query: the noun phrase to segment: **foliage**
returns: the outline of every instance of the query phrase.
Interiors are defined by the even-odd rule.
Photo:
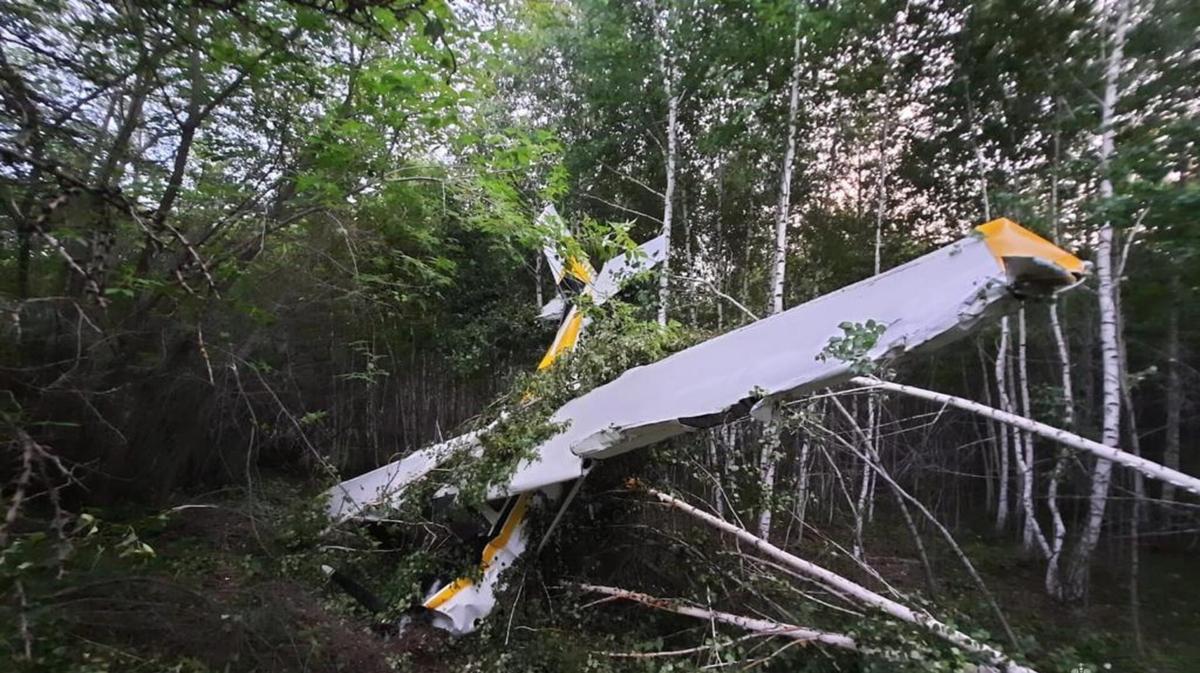
[[[449,467],[461,504],[476,506],[486,500],[489,489],[504,482],[524,459],[531,458],[536,447],[565,428],[551,418],[553,413],[566,402],[610,381],[629,369],[654,362],[701,340],[702,335],[673,322],[664,327],[641,317],[637,308],[618,300],[611,300],[602,306],[583,306],[585,316],[592,321],[586,338],[580,346],[562,356],[549,368],[517,377],[512,388],[482,419],[488,424],[481,436],[484,452],[477,458],[463,458],[462,463]]]
[[[830,337],[828,344],[817,357],[822,361],[834,359],[847,363],[853,373],[860,375],[873,373],[875,369],[875,362],[867,356],[887,327],[869,318],[865,323],[841,322],[838,327],[844,331],[844,336]]]
[[[740,325],[766,305],[795,39],[801,75],[786,289],[791,306],[957,239],[987,216],[1007,216],[1087,257],[1103,223],[1116,227],[1127,388],[1134,403],[1121,422],[1146,458],[1165,461],[1171,437],[1180,437],[1180,470],[1195,473],[1198,250],[1197,3],[1180,0],[1137,2],[1120,76],[1115,155],[1097,162],[1102,77],[1115,4],[1008,2],[552,1],[56,0],[0,6],[0,482],[0,596],[5,650],[37,670],[424,670],[424,660],[367,633],[363,609],[323,589],[322,563],[364,574],[399,618],[434,575],[475,567],[470,541],[428,532],[427,500],[445,484],[475,505],[558,427],[550,416],[567,400],[701,339]],[[717,541],[616,493],[621,477],[638,474],[746,521],[770,506],[782,544],[859,574],[840,550],[866,493],[867,562],[908,592],[916,552],[881,523],[897,514],[854,455],[811,429],[854,434],[821,394],[790,409],[769,459],[778,463],[777,484],[763,483],[763,432],[742,422],[648,449],[596,474],[561,532],[561,554],[522,566],[518,610],[446,651],[467,670],[682,670],[754,660],[765,646],[636,607],[573,608],[584,599],[554,590],[561,577],[592,578],[847,631],[902,660],[843,658],[795,646],[753,666],[783,670],[928,670],[967,665],[961,654],[885,620],[827,609]],[[1011,528],[990,533],[1000,467],[995,427],[881,396],[878,405],[850,406],[893,476],[961,538],[1023,635],[1018,649],[1042,670],[1191,670],[1187,573],[1169,565],[1185,553],[1194,517],[1159,489],[1118,472],[1104,532],[1113,549],[1097,556],[1087,621],[1039,598],[1044,564],[1006,547]],[[583,346],[546,373],[526,374],[550,336],[533,318],[551,289],[539,253],[549,235],[565,255],[604,260],[661,231],[666,104],[659,67],[667,54],[680,70],[678,178],[671,264],[674,322],[662,328],[628,304],[580,307],[593,322]],[[485,451],[412,490],[393,531],[328,531],[314,494],[338,477],[363,472],[463,427],[485,428]],[[1094,434],[1100,414],[1094,294],[1079,292],[1059,299],[1077,430]],[[1066,388],[1044,307],[1028,305],[1027,366],[1007,377],[1030,415],[1049,424],[1065,419]],[[995,331],[905,365],[904,373],[937,389],[995,403]],[[999,634],[951,559],[927,540],[944,590],[932,607]],[[867,358],[885,325],[845,322],[820,356],[866,374],[887,375]],[[1057,486],[1071,540],[1091,485],[1085,463],[1069,461]],[[1046,523],[1051,448],[1034,443],[1035,520]],[[1130,576],[1142,584],[1142,617],[1146,656],[1124,636]],[[613,658],[596,653],[696,647],[695,657]],[[563,211],[572,238],[533,221],[546,202]],[[238,489],[238,499],[200,497],[206,508],[161,511],[217,489]],[[643,278],[624,295],[634,305],[650,305],[654,284]],[[35,636],[32,661],[25,661],[21,616]],[[653,29],[661,11],[674,17],[667,41]],[[1153,533],[1128,549],[1130,521]],[[1111,178],[1116,194],[1100,198],[1100,177]],[[215,641],[241,658],[220,660]]]

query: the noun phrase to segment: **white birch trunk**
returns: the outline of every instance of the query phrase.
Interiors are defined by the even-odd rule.
[[[691,222],[688,206],[688,192],[685,187],[681,192],[682,233],[684,242],[684,254],[685,266],[684,275],[691,276],[696,267],[694,256]],[[695,327],[698,323],[697,314],[698,297],[692,296],[687,302],[688,306],[689,324]]]
[[[723,623],[766,636],[779,636],[799,641],[810,642],[851,650],[857,650],[856,642],[849,636],[755,618],[742,616],[714,610],[685,605],[669,600],[618,588],[599,585],[579,584],[579,588],[584,591],[637,602],[649,607],[703,620]],[[643,657],[650,657],[657,653],[638,653]]]
[[[991,509],[996,509],[997,501],[996,495],[997,489],[996,477],[998,476],[1000,467],[998,424],[989,419],[985,419],[985,426],[991,451],[983,455],[984,465],[984,471],[987,505]],[[991,376],[988,371],[986,359],[983,350],[977,341],[977,348],[981,374],[980,379],[983,383],[982,390],[984,401],[988,406],[994,406],[991,391]]]
[[[1134,455],[1115,446],[1103,444],[1062,429],[1006,412],[963,398],[912,386],[858,376],[849,380],[856,385],[880,388],[959,408],[1038,435],[1071,448],[1089,453],[1107,462],[1115,462],[1155,480],[1172,484],[1178,488],[1200,496],[1200,479],[1166,467],[1160,464]]]
[[[787,248],[787,232],[790,209],[791,186],[796,142],[796,122],[801,68],[799,22],[798,17],[793,49],[793,68],[791,77],[787,134],[780,176],[779,195],[775,222],[773,259],[770,278],[771,305],[769,315],[783,312]],[[759,518],[759,534],[765,538],[769,538],[772,514],[770,501],[773,494],[776,469],[780,451],[780,433],[774,413],[765,429],[760,474],[763,485],[764,505]]]
[[[759,464],[763,500],[758,521],[758,534],[765,539],[769,539],[773,515],[773,504],[774,488],[776,472],[781,450],[781,430],[779,424],[779,411],[773,402],[769,402],[770,407],[765,410],[769,417],[763,424],[763,432],[762,451]]]
[[[1023,456],[1020,464],[1022,479],[1022,500],[1024,515],[1023,535],[1022,539],[1023,547],[1028,551],[1036,547],[1044,559],[1050,557],[1050,550],[1047,542],[1037,521],[1034,499],[1034,447],[1033,436],[1027,432],[1020,433]],[[1018,313],[1018,346],[1017,369],[1021,400],[1021,414],[1027,418],[1032,418],[1027,366],[1027,329],[1025,309],[1023,305]]]
[[[1063,593],[1060,566],[1061,558],[1066,538],[1066,526],[1059,506],[1058,497],[1059,486],[1069,458],[1069,452],[1061,446],[1057,452],[1055,464],[1048,483],[1047,504],[1051,514],[1052,532],[1045,582],[1045,588],[1049,595],[1062,598]],[[1066,429],[1074,430],[1074,401],[1070,367],[1070,356],[1062,327],[1058,317],[1058,304],[1056,299],[1050,304],[1049,311],[1050,322],[1056,345],[1059,360],[1062,385],[1064,410],[1063,421]]]
[[[670,298],[670,267],[672,218],[676,176],[678,121],[678,93],[676,89],[677,72],[673,52],[674,47],[671,26],[672,20],[670,2],[660,12],[655,7],[655,24],[660,40],[660,66],[662,74],[664,91],[668,108],[666,162],[666,186],[663,197],[664,201],[662,224],[662,234],[664,238],[664,252],[659,282],[659,302],[657,320],[660,325],[666,325]]]
[[[1118,325],[1113,250],[1115,232],[1111,221],[1106,220],[1099,231],[1096,259],[1102,373],[1102,443],[1113,448],[1119,443],[1121,407],[1120,363],[1118,341]],[[1086,594],[1091,558],[1098,543],[1105,515],[1112,468],[1110,460],[1098,459],[1092,471],[1091,488],[1083,529],[1069,563],[1064,597],[1068,600],[1080,600]],[[1104,78],[1104,89],[1101,108],[1100,196],[1107,201],[1115,192],[1108,173],[1115,140],[1115,110],[1118,98],[1118,78],[1121,72],[1129,8],[1126,0],[1114,0],[1112,21],[1114,25]]]
[[[535,260],[535,273],[536,301],[535,309],[540,311],[544,304],[544,300],[542,284],[542,261],[543,259],[541,251],[538,251]]]
[[[1045,589],[1050,596],[1059,597],[1063,596],[1061,573],[1061,559],[1066,539],[1066,526],[1058,500],[1059,486],[1070,456],[1066,447],[1059,447],[1049,481],[1047,493],[1047,505],[1051,515],[1052,533],[1050,541],[1050,550],[1045,578]],[[1063,424],[1065,429],[1074,431],[1075,426],[1075,402],[1071,372],[1070,352],[1062,323],[1059,318],[1059,301],[1057,297],[1052,299],[1049,308],[1049,320],[1059,362],[1063,410]],[[1051,217],[1055,243],[1060,244],[1062,240],[1061,222],[1059,215],[1059,183],[1058,178],[1060,147],[1060,135],[1057,130],[1054,135],[1054,162],[1051,178]]]
[[[805,520],[809,495],[809,481],[810,439],[803,437],[798,462],[797,495],[795,515],[799,526],[797,538],[798,542],[803,539]]]
[[[873,394],[868,399],[868,427],[867,431],[870,454],[876,464],[881,464],[880,449],[880,406],[881,400]],[[870,470],[866,508],[866,519],[867,523],[873,522],[876,487],[876,470]]]
[[[1003,530],[1008,525],[1009,509],[1009,440],[1012,433],[1008,425],[1000,425],[998,435],[1000,451],[1000,464],[996,527],[997,531]],[[1008,317],[1001,319],[1001,334],[995,362],[995,374],[1000,411],[1011,412],[1011,406],[1008,395],[1007,376],[1007,364],[1010,332]]]
[[[860,561],[865,561],[865,552],[863,540],[863,534],[865,518],[866,503],[869,491],[871,470],[869,463],[869,457],[872,449],[869,437],[863,432],[860,436],[864,443],[863,452],[861,457],[862,469],[860,484],[854,511],[854,526],[852,550],[852,555]],[[854,405],[856,416],[858,412],[858,404]],[[857,424],[857,418],[851,417],[854,423]]]
[[[801,70],[801,45],[798,20],[793,48],[793,66],[790,82],[788,122],[784,156],[781,165],[778,201],[775,221],[773,261],[770,276],[771,303],[770,316],[783,311],[787,248],[787,232],[790,210],[791,187],[796,143],[796,123],[799,100],[799,89]]]
[[[725,294],[728,260],[724,243],[723,220],[725,161],[723,157],[718,155],[716,173],[716,201],[714,229],[715,229],[716,261],[714,268],[717,274],[715,285],[720,293]],[[724,333],[724,323],[723,306],[724,302],[719,299],[716,303],[717,323],[717,333]]]

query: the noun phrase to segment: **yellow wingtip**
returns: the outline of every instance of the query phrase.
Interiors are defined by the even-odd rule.
[[[1082,260],[1028,229],[1006,218],[997,218],[975,228],[984,238],[989,249],[1003,268],[1005,257],[1032,257],[1051,262],[1074,274],[1081,275],[1087,273],[1087,265]]]

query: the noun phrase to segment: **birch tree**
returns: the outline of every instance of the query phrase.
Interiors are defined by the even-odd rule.
[[[1102,444],[1116,447],[1120,438],[1121,398],[1121,376],[1114,262],[1114,228],[1111,218],[1107,215],[1099,230],[1096,254],[1102,387]],[[1104,71],[1104,87],[1100,107],[1099,195],[1107,203],[1114,195],[1114,186],[1109,171],[1115,143],[1115,120],[1126,35],[1129,27],[1129,0],[1113,0],[1104,23],[1111,24],[1111,36]],[[1086,515],[1080,537],[1070,559],[1062,598],[1069,601],[1079,600],[1086,594],[1092,555],[1098,543],[1105,515],[1112,468],[1110,461],[1101,458],[1096,460],[1091,476],[1091,487]]]
[[[667,141],[665,150],[666,168],[666,184],[663,196],[662,234],[665,240],[662,270],[659,276],[658,298],[659,302],[657,320],[660,325],[666,325],[670,300],[670,270],[673,205],[676,186],[676,168],[678,149],[678,109],[679,105],[678,74],[673,33],[675,19],[670,0],[666,0],[662,7],[653,6],[655,31],[660,43],[660,56],[659,61],[664,93],[667,105]]]
[[[789,102],[784,154],[781,164],[778,198],[774,227],[774,243],[770,279],[770,306],[768,314],[772,315],[783,312],[787,249],[787,232],[791,208],[791,191],[796,143],[797,118],[799,103],[799,90],[802,65],[800,23],[802,11],[798,6],[793,39],[792,69],[789,88]],[[758,530],[760,537],[769,538],[772,518],[771,498],[774,489],[777,464],[781,447],[780,429],[774,415],[764,428],[765,439],[762,451],[761,468],[764,502],[759,518]]]
[[[785,147],[781,165],[778,198],[774,227],[774,244],[770,280],[771,305],[768,314],[772,315],[783,311],[787,248],[787,230],[790,217],[791,191],[796,143],[797,115],[799,104],[799,90],[802,64],[801,56],[800,14],[798,10],[795,25],[795,33],[793,41],[792,66],[789,91],[789,101]]]
[[[1060,447],[1056,454],[1055,463],[1050,476],[1047,489],[1047,503],[1051,516],[1052,531],[1048,540],[1049,550],[1045,580],[1045,590],[1054,597],[1062,593],[1060,563],[1066,539],[1066,527],[1058,500],[1059,487],[1069,459],[1069,453],[1065,447]],[[1059,298],[1053,298],[1049,305],[1049,323],[1054,340],[1059,363],[1063,413],[1062,420],[1064,429],[1075,431],[1075,399],[1072,380],[1070,352],[1059,313]],[[1055,243],[1061,243],[1062,237],[1060,215],[1059,177],[1061,136],[1056,128],[1053,140],[1053,158],[1051,178],[1050,213]]]

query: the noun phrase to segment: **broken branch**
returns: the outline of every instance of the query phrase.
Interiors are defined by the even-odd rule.
[[[915,610],[881,595],[848,579],[785,551],[741,528],[705,512],[674,497],[651,488],[645,488],[646,492],[663,502],[692,516],[717,529],[730,534],[764,554],[773,558],[822,584],[834,588],[868,606],[874,607],[895,618],[927,629],[934,634],[963,649],[986,658],[990,664],[1000,667],[1009,673],[1033,673],[1032,669],[1021,666],[992,646],[981,643],[924,612]]]
[[[1038,435],[1075,449],[1091,453],[1099,458],[1123,465],[1151,478],[1170,484],[1200,496],[1200,479],[1126,452],[1114,446],[1109,446],[1049,425],[990,407],[964,398],[936,392],[921,388],[861,376],[852,378],[851,382],[861,386],[879,388],[957,407]]]
[[[578,588],[584,591],[637,602],[649,607],[699,619],[710,620],[738,627],[765,636],[780,636],[799,641],[812,642],[857,651],[857,645],[853,639],[846,635],[822,631],[703,608],[679,604],[673,601],[614,587],[586,584],[578,584]]]

